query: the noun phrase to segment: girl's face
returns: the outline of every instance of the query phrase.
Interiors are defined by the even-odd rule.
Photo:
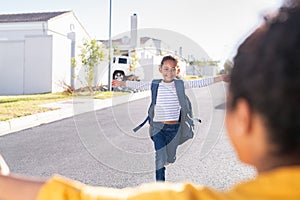
[[[163,64],[163,65],[159,67],[159,70],[162,75],[164,83],[165,82],[172,82],[176,76],[176,63],[174,61],[170,60],[166,60]]]

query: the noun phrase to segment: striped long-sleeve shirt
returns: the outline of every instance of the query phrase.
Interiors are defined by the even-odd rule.
[[[166,83],[162,81],[159,84],[157,93],[156,104],[154,108],[154,116],[153,121],[157,122],[170,121],[179,121],[180,107],[181,109],[176,91],[175,82]]]

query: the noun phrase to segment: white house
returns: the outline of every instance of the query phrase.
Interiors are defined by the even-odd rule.
[[[24,94],[28,94],[52,92],[58,92],[63,90],[63,84],[72,85],[76,87],[76,83],[72,77],[79,73],[79,68],[71,68],[71,56],[76,58],[78,53],[80,53],[80,46],[84,39],[90,39],[89,35],[72,11],[63,11],[61,12],[27,13],[19,14],[0,14],[0,95]]]

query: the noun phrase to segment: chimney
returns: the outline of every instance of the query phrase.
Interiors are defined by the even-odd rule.
[[[134,13],[131,17],[131,33],[130,48],[133,49],[137,47],[137,38],[138,40],[137,35],[137,15],[135,14]]]
[[[182,57],[182,46],[180,46],[179,49],[179,56]]]

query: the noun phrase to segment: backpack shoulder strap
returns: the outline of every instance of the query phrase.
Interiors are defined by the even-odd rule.
[[[158,87],[160,82],[161,82],[162,79],[154,79],[153,81],[152,79],[151,88],[151,102],[150,106],[152,106],[156,104],[156,100]],[[150,120],[150,116],[148,115],[144,121],[139,125],[132,130],[135,132],[136,132],[145,125],[146,122]]]
[[[159,84],[161,81],[161,79],[154,79],[153,81],[152,79],[151,88],[151,96],[152,98],[151,105],[155,105],[156,103],[157,93]]]
[[[132,130],[135,132],[136,132],[145,125],[145,124],[150,118],[148,115],[145,120],[139,125]]]
[[[179,102],[181,106],[181,107],[185,107],[186,105],[186,100],[185,102],[186,97],[185,93],[184,82],[182,80],[178,79],[174,79],[175,83],[176,90]]]

